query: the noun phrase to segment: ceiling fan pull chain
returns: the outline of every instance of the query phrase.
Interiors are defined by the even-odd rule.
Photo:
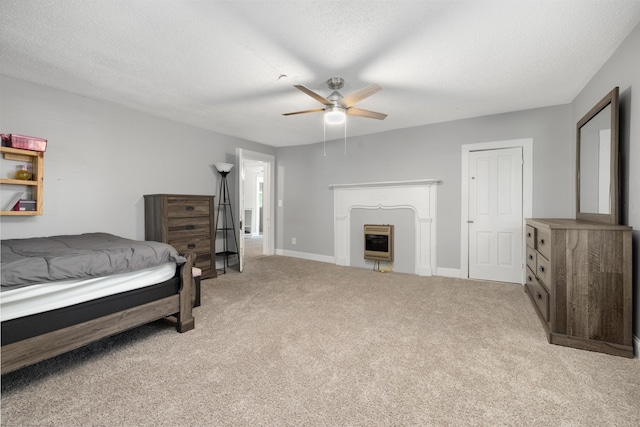
[[[347,154],[347,144],[346,140],[347,128],[347,121],[345,117],[344,126],[344,156],[348,155]]]
[[[323,119],[323,122],[323,157],[326,157],[326,124]]]

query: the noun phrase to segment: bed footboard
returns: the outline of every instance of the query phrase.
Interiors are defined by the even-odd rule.
[[[181,286],[179,296],[179,311],[176,316],[177,320],[177,331],[181,333],[188,331],[195,328],[194,318],[192,312],[193,304],[195,297],[195,285],[192,270],[196,256],[194,252],[189,252],[184,255],[188,259],[181,267]]]

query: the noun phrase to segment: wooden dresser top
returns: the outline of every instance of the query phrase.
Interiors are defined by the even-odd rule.
[[[547,227],[551,229],[582,229],[605,230],[631,230],[631,227],[624,225],[617,225],[583,221],[570,218],[529,218],[525,221],[530,225],[540,227]]]

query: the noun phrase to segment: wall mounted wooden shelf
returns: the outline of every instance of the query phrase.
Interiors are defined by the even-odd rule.
[[[3,190],[13,186],[17,192],[23,188],[28,195],[29,200],[36,200],[36,207],[35,211],[24,211],[0,210],[0,216],[33,216],[42,215],[43,209],[43,185],[44,153],[40,152],[0,146],[0,151],[4,160],[26,163],[31,163],[32,175],[31,180],[21,180],[10,178],[0,178],[0,184]]]

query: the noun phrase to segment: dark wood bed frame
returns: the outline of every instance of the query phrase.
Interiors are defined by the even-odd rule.
[[[105,315],[8,344],[1,346],[1,373],[4,374],[67,352],[112,335],[170,316],[175,316],[177,323],[176,328],[179,333],[186,332],[194,328],[194,318],[192,312],[195,286],[192,273],[195,257],[195,253],[188,253],[184,256],[188,259],[178,270],[177,275],[180,281],[179,292],[173,295]]]

